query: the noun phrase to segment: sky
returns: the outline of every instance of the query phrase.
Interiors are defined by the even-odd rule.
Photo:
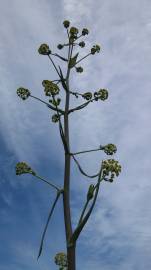
[[[151,160],[150,156],[151,134],[151,81],[150,77],[151,57],[151,0],[102,0],[98,1],[88,0],[61,0],[55,1],[41,0],[4,0],[0,4],[0,109],[0,218],[0,270],[38,270],[57,269],[54,260],[55,254],[61,251],[65,251],[65,242],[62,199],[58,203],[48,229],[42,255],[37,262],[37,257],[41,236],[49,210],[55,197],[55,191],[30,175],[15,176],[15,166],[17,162],[25,161],[41,176],[62,186],[64,165],[63,149],[59,136],[58,125],[51,122],[52,113],[45,105],[30,98],[24,102],[16,95],[16,89],[21,86],[30,89],[32,94],[47,101],[41,83],[45,79],[51,80],[57,79],[57,75],[47,58],[39,55],[37,50],[41,43],[48,43],[53,52],[58,52],[57,45],[66,41],[67,37],[62,23],[66,19],[80,31],[84,28],[89,28],[90,34],[83,38],[87,46],[83,49],[79,49],[81,58],[96,44],[100,44],[101,49],[100,53],[85,59],[81,64],[85,71],[80,74],[72,71],[70,84],[72,89],[82,93],[88,91],[96,91],[101,88],[108,89],[109,95],[108,100],[91,104],[79,112],[75,112],[70,118],[70,138],[72,152],[96,148],[100,145],[114,143],[117,147],[117,153],[112,157],[120,162],[122,169],[120,176],[112,183],[103,182],[99,194],[95,208],[77,243],[77,270],[125,270],[129,269],[134,270],[151,269],[151,232],[150,228],[151,220]],[[72,161],[71,184],[71,205],[73,226],[74,228],[82,209],[89,184],[96,182],[81,175]],[[101,163],[102,159],[108,159],[104,152],[101,151],[78,156],[78,160],[87,173],[95,174]],[[67,51],[63,50],[59,53],[65,56]],[[72,99],[71,106],[75,105],[77,101]]]

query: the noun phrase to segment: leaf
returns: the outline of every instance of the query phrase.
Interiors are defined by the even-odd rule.
[[[70,59],[69,64],[69,68],[73,68],[75,66],[77,58],[79,54],[78,52],[74,57]]]
[[[60,77],[62,85],[64,88],[65,89],[67,90],[67,88],[63,75],[62,71],[59,65],[60,75]]]

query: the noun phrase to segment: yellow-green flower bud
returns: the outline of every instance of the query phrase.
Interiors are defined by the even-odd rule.
[[[61,44],[58,44],[57,48],[60,50],[65,46]]]
[[[88,35],[89,31],[87,28],[83,28],[82,33],[82,35]]]
[[[42,83],[42,84],[44,87],[44,91],[46,96],[51,96],[59,94],[60,89],[59,89],[58,85],[54,83],[51,81],[47,80],[43,80]]]
[[[92,199],[94,194],[95,187],[92,183],[89,187],[87,194],[87,199],[88,201]]]
[[[108,91],[105,89],[100,89],[99,91],[94,93],[94,97],[96,101],[99,99],[103,101],[107,99],[108,97]]]
[[[59,115],[55,114],[52,116],[52,122],[57,123],[59,120]]]
[[[67,255],[65,253],[61,252],[59,254],[58,252],[55,256],[54,260],[56,265],[63,267],[67,267]]]
[[[83,68],[80,66],[75,68],[77,69],[75,70],[79,73],[82,73],[83,72]]]
[[[60,97],[59,99],[58,97],[56,101],[56,99],[50,100],[48,101],[50,102],[55,106],[59,106],[59,105],[61,101]]]
[[[87,92],[82,95],[82,97],[87,100],[93,99],[92,98],[92,93],[91,92]]]
[[[70,23],[68,20],[65,20],[63,23],[64,27],[67,28],[69,27]]]
[[[91,53],[93,56],[96,52],[99,53],[100,51],[100,46],[98,45],[94,45],[91,49]]]
[[[27,163],[23,162],[20,162],[16,164],[16,175],[20,175],[25,173],[29,173],[35,175],[36,174]]]
[[[71,37],[73,35],[74,36],[75,35],[76,36],[78,34],[79,30],[75,27],[71,27],[70,30]]]
[[[81,48],[85,47],[85,42],[83,41],[82,40],[79,44],[79,45]]]
[[[47,55],[51,54],[51,50],[50,50],[48,45],[46,44],[41,44],[38,50],[39,54],[43,55]]]
[[[109,179],[105,179],[108,181],[113,182],[113,180],[116,174],[116,176],[119,176],[120,171],[121,173],[121,165],[118,163],[119,162],[113,159],[107,159],[109,160],[104,160],[102,163],[103,177],[108,176],[110,172],[111,176]]]
[[[22,100],[26,100],[30,95],[30,91],[29,90],[22,87],[21,87],[19,88],[18,88],[16,92],[17,92],[17,94]]]
[[[113,155],[115,152],[116,154],[117,148],[114,144],[108,144],[106,145],[101,149],[105,151],[104,152],[108,155]]]

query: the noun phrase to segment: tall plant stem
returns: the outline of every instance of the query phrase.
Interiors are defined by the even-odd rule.
[[[68,66],[66,78],[66,85],[67,89],[66,94],[65,108],[64,119],[64,133],[68,151],[65,151],[65,160],[64,179],[64,189],[63,198],[64,212],[65,230],[66,234],[67,254],[68,266],[68,270],[75,270],[75,250],[76,246],[75,243],[72,247],[69,242],[71,238],[72,234],[72,225],[71,221],[70,204],[70,164],[71,160],[70,149],[69,127],[69,114],[68,116],[69,106],[70,97],[69,86],[69,81],[70,69],[68,64]],[[69,54],[71,58],[71,54],[69,52]],[[70,47],[69,45],[69,49],[70,51]],[[71,51],[72,53],[72,49],[71,47]],[[69,64],[69,60],[68,58],[68,62]]]

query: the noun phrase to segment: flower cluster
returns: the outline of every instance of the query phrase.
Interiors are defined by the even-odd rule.
[[[87,28],[83,28],[82,33],[83,36],[88,35],[89,31]]]
[[[75,70],[79,73],[82,73],[83,72],[83,68],[80,66],[75,68],[77,69]]]
[[[29,90],[22,87],[21,87],[19,88],[18,88],[16,92],[17,92],[17,94],[22,100],[26,100],[30,95],[30,91]]]
[[[107,99],[108,97],[108,91],[105,89],[100,89],[100,90],[94,93],[94,97],[96,101],[99,99],[103,100],[103,101]]]
[[[71,27],[69,32],[70,34],[70,42],[72,43],[77,39],[77,35],[79,31],[76,27]]]
[[[91,92],[87,92],[83,94],[82,93],[82,97],[87,100],[91,100],[92,98],[92,93]]]
[[[96,52],[99,53],[100,51],[100,46],[98,45],[94,45],[91,49],[91,53],[93,56]]]
[[[109,160],[104,160],[102,163],[103,174],[104,180],[111,182],[113,182],[114,177],[119,175],[119,174],[121,171],[121,165],[118,163],[119,162],[113,159],[107,159]],[[110,173],[111,175],[112,176],[108,179],[105,178],[105,176],[109,176]]]
[[[53,96],[59,94],[59,89],[58,85],[54,83],[51,81],[47,80],[43,80],[42,82],[43,88],[44,86],[44,91],[46,96]]]
[[[84,41],[81,41],[81,43],[80,41],[78,45],[82,48],[85,47],[85,42]]]
[[[47,55],[51,54],[51,50],[50,50],[48,45],[46,44],[41,44],[38,50],[39,54],[43,55]]]
[[[55,256],[54,260],[56,265],[63,267],[59,269],[62,269],[67,268],[67,257],[65,253],[61,252],[59,254],[58,252]]]
[[[116,145],[112,144],[108,144],[103,147],[101,147],[101,150],[105,150],[103,151],[108,155],[114,155],[112,154],[116,153],[117,149]]]
[[[16,175],[20,175],[25,173],[29,173],[35,175],[35,173],[27,163],[23,162],[20,162],[16,164]]]
[[[64,27],[67,28],[69,27],[70,23],[68,20],[65,20],[63,23]]]
[[[52,122],[57,123],[59,120],[59,115],[58,114],[54,114],[52,117]]]
[[[61,44],[58,44],[57,48],[60,50],[65,46]]]

